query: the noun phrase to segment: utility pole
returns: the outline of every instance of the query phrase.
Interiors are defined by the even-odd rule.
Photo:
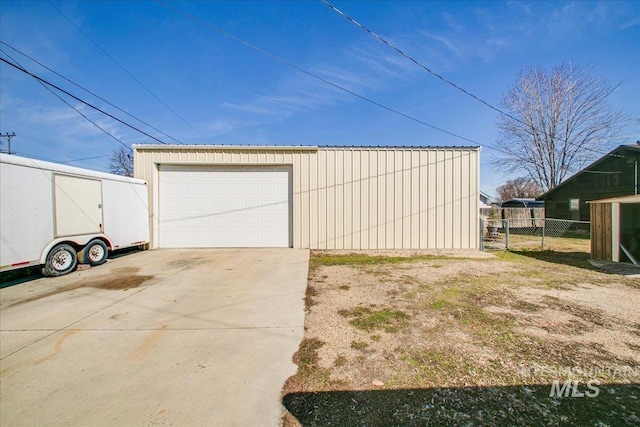
[[[11,151],[11,138],[16,136],[15,132],[12,132],[10,135],[8,132],[4,134],[0,134],[0,137],[3,137],[7,139],[8,143],[8,147],[7,154],[13,154]]]

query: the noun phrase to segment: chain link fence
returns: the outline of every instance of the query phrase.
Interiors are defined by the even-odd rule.
[[[561,251],[582,252],[590,252],[590,222],[539,218],[528,221],[501,219],[481,219],[481,250],[496,250],[509,249],[513,250],[534,249],[548,249]]]

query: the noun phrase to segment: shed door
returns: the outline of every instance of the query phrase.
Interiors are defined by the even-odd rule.
[[[284,166],[268,167],[240,167],[161,165],[159,175],[159,245],[166,248],[225,247],[291,247],[291,168]]]
[[[54,174],[54,193],[56,237],[98,233],[103,231],[102,200],[102,184],[100,180]]]

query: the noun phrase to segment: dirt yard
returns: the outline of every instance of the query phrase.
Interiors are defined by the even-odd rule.
[[[283,391],[283,401],[289,412],[284,417],[284,425],[638,425],[640,420],[640,279],[601,272],[589,264],[587,252],[524,251],[520,252],[461,252],[421,253],[399,252],[357,253],[314,252],[311,259],[307,293],[306,333],[295,360],[299,367],[297,375],[289,379]],[[567,380],[573,381],[561,390]]]

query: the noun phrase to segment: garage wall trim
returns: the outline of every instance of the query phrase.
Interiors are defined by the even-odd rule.
[[[193,166],[217,168],[224,167],[287,167],[291,169],[290,194],[290,246],[297,248],[326,249],[431,249],[479,248],[479,147],[343,147],[275,146],[142,145],[133,145],[135,177],[145,179],[150,187],[150,220],[153,249],[160,246],[160,176],[163,166],[186,168]]]

